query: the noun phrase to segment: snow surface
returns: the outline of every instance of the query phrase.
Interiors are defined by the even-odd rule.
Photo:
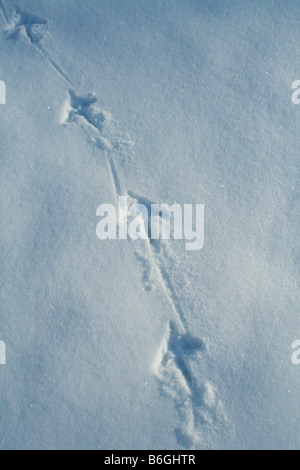
[[[293,365],[291,344],[300,338],[298,274],[299,262],[299,213],[298,190],[300,108],[291,103],[291,84],[300,77],[300,3],[292,0],[125,0],[0,0],[0,77],[7,87],[7,104],[0,107],[0,150],[1,298],[0,340],[6,342],[6,365],[0,365],[0,445],[2,449],[226,449],[300,449],[300,366]],[[117,197],[128,193],[135,202],[205,203],[205,241],[203,251],[186,252],[184,241],[163,242],[99,240],[96,236],[96,208],[103,203],[116,204]]]

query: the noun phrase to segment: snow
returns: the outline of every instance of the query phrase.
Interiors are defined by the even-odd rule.
[[[299,366],[292,362],[293,344],[300,339],[298,274],[299,258],[298,229],[299,107],[292,103],[292,83],[299,78],[299,9],[296,1],[174,0],[50,0],[0,0],[0,80],[6,84],[6,105],[0,105],[0,210],[1,216],[0,419],[2,449],[300,449]],[[202,251],[186,251],[185,240],[98,240],[96,211],[100,204],[118,204],[118,197],[128,195],[138,204],[205,204],[205,239]]]

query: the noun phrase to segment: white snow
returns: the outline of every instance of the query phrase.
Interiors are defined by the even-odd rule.
[[[0,80],[6,85],[6,105],[0,105],[0,203],[1,291],[0,344],[7,357],[0,366],[0,448],[10,449],[300,449],[300,366],[292,362],[293,344],[300,340],[298,275],[299,271],[299,106],[292,104],[292,84],[300,78],[300,12],[297,1],[173,0],[0,0]],[[138,204],[205,204],[205,239],[202,251],[186,251],[185,240],[98,240],[96,211],[101,203],[118,204],[119,196],[129,196]]]

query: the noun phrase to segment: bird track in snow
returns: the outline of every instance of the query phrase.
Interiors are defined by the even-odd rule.
[[[26,12],[18,8],[16,8],[12,21],[10,22],[8,17],[2,0],[0,0],[0,5],[3,15],[5,18],[6,24],[5,31],[7,39],[17,39],[22,36],[29,40],[30,44],[36,48],[44,57],[50,65],[69,85],[73,86],[72,80],[69,77],[63,70],[52,58],[49,53],[45,50],[41,44],[41,41],[44,37],[41,31],[41,26],[47,25],[48,21],[34,14]]]
[[[81,123],[88,132],[90,143],[94,144],[99,149],[105,151],[105,156],[114,189],[116,200],[121,194],[121,186],[114,162],[109,151],[113,149],[123,150],[123,146],[127,147],[130,143],[116,132],[115,133],[111,115],[105,111],[101,110],[97,105],[98,99],[94,93],[89,93],[85,96],[77,96],[73,90],[69,90],[67,99],[62,107],[61,118],[61,124]]]

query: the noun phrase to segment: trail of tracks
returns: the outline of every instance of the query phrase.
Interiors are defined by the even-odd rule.
[[[206,425],[213,429],[214,420],[225,420],[225,414],[222,408],[222,404],[217,400],[215,388],[204,379],[199,385],[193,371],[192,362],[203,360],[206,350],[204,342],[199,338],[193,337],[189,332],[184,310],[170,274],[165,266],[168,255],[164,245],[157,242],[153,243],[149,238],[145,243],[145,253],[136,253],[137,257],[142,264],[145,272],[144,280],[146,288],[152,285],[154,278],[166,296],[173,315],[168,324],[154,364],[154,372],[161,382],[162,390],[172,396],[181,418],[182,424],[177,431],[177,439],[187,447],[198,447],[201,443],[202,430]],[[84,96],[78,96],[73,90],[69,90],[68,98],[63,107],[64,125],[80,122],[89,134],[91,130],[95,135],[94,144],[105,156],[116,199],[125,194],[133,201],[143,204],[151,204],[142,196],[137,196],[133,193],[122,188],[120,176],[117,171],[111,149],[118,149],[122,143],[111,131],[112,127],[110,114],[98,108],[98,98],[92,93],[88,93]],[[0,0],[0,9],[6,24],[6,38],[17,38],[20,33],[25,34],[29,40],[31,45],[36,48],[55,71],[68,85],[74,87],[72,80],[43,47],[41,43],[43,36],[40,30],[48,21],[36,15],[17,9],[12,22],[10,22],[3,1]]]

